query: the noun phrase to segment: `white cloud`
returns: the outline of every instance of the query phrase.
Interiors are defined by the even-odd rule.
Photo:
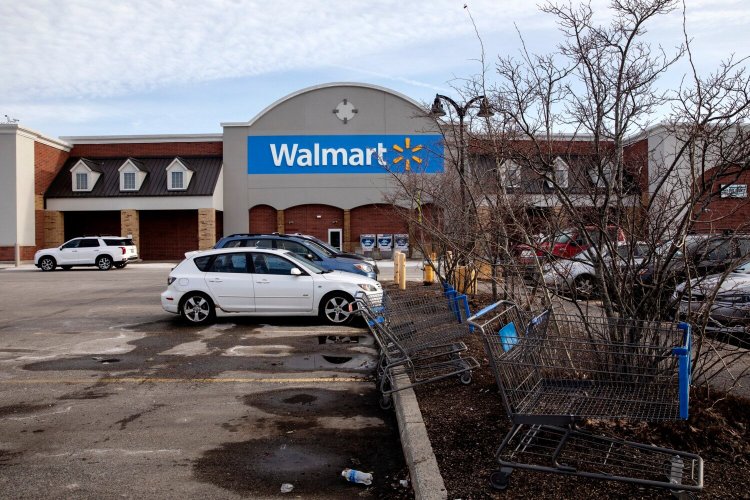
[[[396,57],[409,58],[408,47],[413,44],[428,44],[433,40],[471,37],[472,29],[460,2],[445,0],[436,2],[364,1],[334,2],[321,0],[303,1],[234,1],[226,0],[184,1],[169,0],[157,2],[133,0],[126,2],[32,0],[0,3],[0,66],[3,76],[0,80],[0,93],[15,99],[56,96],[111,96],[178,83],[201,81],[339,64],[356,66],[358,60],[370,54],[392,51]],[[521,1],[506,2],[501,10],[494,1],[471,2],[472,11],[479,24],[491,31],[534,12]]]

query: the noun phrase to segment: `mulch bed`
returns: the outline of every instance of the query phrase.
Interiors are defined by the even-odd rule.
[[[503,492],[493,491],[489,484],[489,476],[497,467],[494,454],[510,425],[481,341],[478,335],[466,340],[470,355],[480,362],[481,367],[474,372],[472,385],[464,386],[452,379],[437,383],[420,386],[415,389],[433,448],[448,491],[448,497],[453,499],[504,498],[565,498],[588,499],[615,498],[670,498],[667,490],[641,487],[612,481],[605,481],[519,470],[513,472],[509,488]],[[588,422],[587,427],[599,433],[619,438],[697,453],[704,459],[704,488],[700,498],[750,498],[748,486],[750,475],[750,400],[697,390],[691,396],[690,419],[686,422],[651,423],[620,421]],[[472,304],[472,310],[477,310],[478,304]]]

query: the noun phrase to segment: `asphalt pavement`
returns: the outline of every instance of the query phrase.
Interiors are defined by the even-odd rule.
[[[286,483],[293,485],[292,497],[321,498],[381,497],[383,488],[401,478],[404,465],[394,413],[381,410],[371,374],[376,352],[364,328],[327,326],[312,318],[259,319],[221,316],[215,325],[200,328],[186,325],[160,308],[159,297],[172,264],[139,264],[105,272],[87,268],[43,273],[27,265],[0,269],[0,490],[5,498],[264,498],[282,496],[281,487]],[[374,487],[348,483],[339,476],[347,466],[374,473]]]

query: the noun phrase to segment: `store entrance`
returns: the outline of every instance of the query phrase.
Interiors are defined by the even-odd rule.
[[[328,243],[332,246],[336,248],[340,251],[342,250],[342,229],[328,229]]]

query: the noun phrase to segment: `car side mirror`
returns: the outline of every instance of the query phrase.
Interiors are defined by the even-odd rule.
[[[295,267],[291,269],[290,274],[294,276],[300,276],[302,275],[302,271],[298,268]]]
[[[309,253],[305,256],[308,260],[312,261],[316,259],[315,258],[313,254]]]

